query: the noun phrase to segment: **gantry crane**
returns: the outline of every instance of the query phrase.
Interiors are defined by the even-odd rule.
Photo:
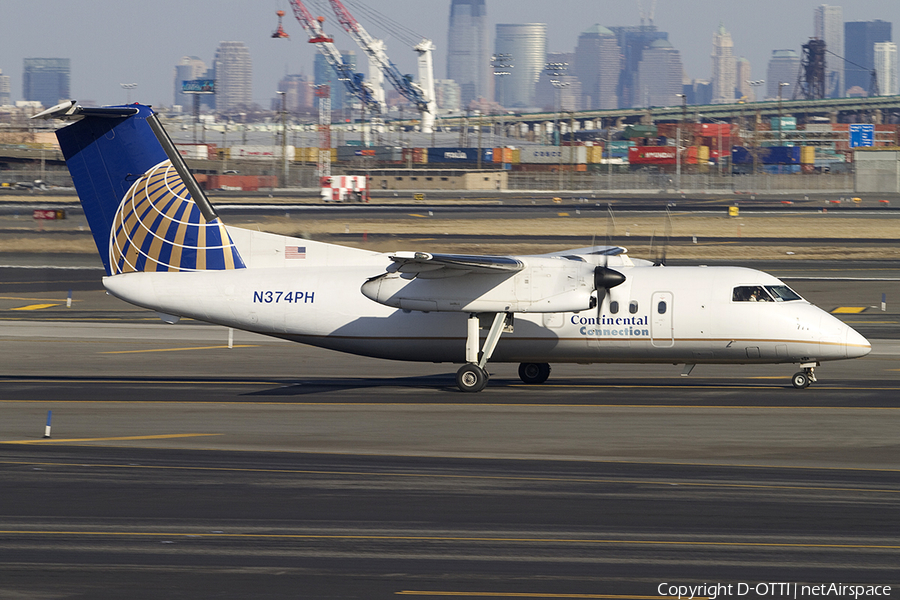
[[[309,43],[315,44],[326,60],[350,93],[357,97],[363,104],[368,111],[377,115],[385,111],[385,105],[383,97],[379,98],[372,86],[363,81],[363,76],[359,73],[354,73],[348,64],[344,63],[342,56],[330,37],[325,34],[322,25],[324,18],[314,19],[300,0],[290,0],[295,17],[307,33],[309,37]]]
[[[357,43],[369,58],[371,64],[375,64],[401,95],[415,104],[421,115],[421,130],[427,134],[433,131],[436,109],[433,76],[432,53],[434,46],[430,40],[423,40],[414,48],[419,54],[418,60],[420,84],[411,81],[411,77],[402,75],[386,54],[383,42],[372,37],[356,20],[349,12],[340,0],[329,0],[338,20],[346,31]]]

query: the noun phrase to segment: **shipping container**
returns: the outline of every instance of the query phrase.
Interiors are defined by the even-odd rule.
[[[797,129],[797,124],[796,117],[783,116],[781,117],[772,117],[770,120],[770,126],[772,131],[792,131]],[[780,128],[779,125],[779,119],[780,121]]]
[[[634,146],[629,149],[628,162],[633,165],[677,165],[676,146]],[[709,162],[709,149],[702,146],[687,146],[682,153],[682,165],[698,165],[698,158],[702,162]]]
[[[227,190],[252,191],[257,191],[261,188],[274,188],[277,183],[277,178],[273,176],[230,175],[208,175],[206,178],[206,189]]]
[[[338,161],[351,161],[355,159],[367,158],[381,162],[397,162],[402,160],[402,154],[399,149],[392,146],[378,146],[364,147],[338,146],[337,151]]]
[[[175,144],[176,148],[183,158],[187,160],[209,160],[209,147],[205,144]]]
[[[657,137],[657,127],[650,125],[633,125],[625,128],[623,135],[626,139],[647,138]]]
[[[756,160],[758,164],[800,164],[800,146],[776,146],[772,147],[762,147],[757,149],[757,155]],[[753,164],[754,160],[753,153],[750,149],[740,146],[735,146],[732,150],[732,164]]]
[[[282,147],[279,145],[270,146],[248,145],[236,145],[230,147],[230,156],[232,160],[247,159],[272,160],[281,158]],[[290,145],[286,147],[287,159],[293,161],[295,156],[295,147]]]
[[[571,146],[567,147],[553,146],[525,146],[520,149],[519,163],[528,164],[559,164],[560,162],[564,164],[587,164],[587,148],[583,146]]]
[[[429,164],[436,163],[442,163],[477,164],[478,160],[478,148],[428,148],[423,150]],[[482,165],[493,163],[493,148],[482,148]]]
[[[816,149],[814,146],[802,146],[801,149],[800,159],[800,163],[806,165],[811,165],[815,163]]]
[[[493,162],[498,163],[503,163],[505,164],[512,163],[513,157],[513,148],[502,147],[500,148],[494,148],[493,153]]]

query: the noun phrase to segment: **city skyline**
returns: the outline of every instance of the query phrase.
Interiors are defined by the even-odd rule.
[[[169,0],[156,0],[139,6],[96,0],[96,12],[116,15],[117,27],[102,26],[75,5],[63,5],[57,10],[36,14],[31,3],[20,0],[5,0],[0,49],[0,68],[10,79],[12,100],[23,100],[22,67],[24,58],[58,57],[71,59],[71,93],[76,99],[108,104],[125,102],[126,94],[120,83],[138,83],[131,99],[160,106],[172,104],[174,67],[183,56],[196,56],[211,66],[217,45],[224,40],[240,40],[247,44],[253,63],[253,101],[266,108],[285,74],[303,73],[312,77],[314,50],[296,21],[284,19],[291,41],[270,39],[276,24],[275,8],[246,0],[235,0],[223,11],[220,1],[198,0],[187,5]],[[813,13],[822,0],[791,2],[789,11],[773,0],[744,3],[731,0],[673,0],[657,5],[655,23],[678,51],[689,79],[711,79],[710,37],[722,22],[734,41],[734,56],[750,59],[754,79],[763,79],[773,49],[799,49],[814,33]],[[545,1],[485,0],[492,48],[497,23],[547,23],[549,52],[574,52],[580,34],[597,23],[605,27],[638,25],[637,3],[588,0],[564,0],[550,8]],[[399,23],[435,41],[435,78],[446,79],[447,36],[450,0],[436,0],[414,3],[404,0],[378,0],[376,9]],[[895,0],[856,0],[842,4],[844,21],[900,21],[900,8]],[[359,20],[375,35],[385,36],[389,55],[404,73],[415,73],[415,52],[358,13]],[[327,12],[326,28],[341,50],[358,50]]]

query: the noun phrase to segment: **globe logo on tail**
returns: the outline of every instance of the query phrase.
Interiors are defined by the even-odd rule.
[[[217,219],[206,221],[170,161],[166,160],[153,167],[135,181],[122,200],[115,215],[110,233],[109,256],[113,274],[147,271],[194,271],[245,268],[243,263],[223,224]]]

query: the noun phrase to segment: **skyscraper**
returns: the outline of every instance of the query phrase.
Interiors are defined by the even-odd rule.
[[[510,74],[500,78],[495,91],[495,100],[504,107],[533,107],[535,103],[535,87],[545,66],[547,50],[547,25],[542,23],[531,23],[529,24],[497,24],[496,29],[495,53],[508,56],[507,62],[511,65]]]
[[[204,62],[196,56],[183,56],[175,67],[174,84],[174,104],[187,108],[191,107],[193,102],[189,94],[182,93],[182,85],[183,81],[200,79],[205,77],[207,68]]]
[[[216,111],[228,111],[252,104],[252,64],[248,47],[241,41],[222,41],[216,51],[214,61],[214,68],[216,83]]]
[[[486,13],[485,0],[451,0],[448,39],[447,78],[455,81],[460,85],[462,106],[467,106],[470,102],[479,98],[492,99],[493,93],[489,43],[488,23]]]
[[[572,69],[575,59],[575,53],[546,53],[546,66],[540,75],[535,91],[535,106],[546,111],[569,110],[581,110],[585,108],[581,103],[583,96],[582,83]]]
[[[70,99],[70,59],[64,58],[24,58],[23,91],[24,99],[30,101],[39,101],[45,107],[51,107],[64,100]]]
[[[2,74],[2,70],[0,70],[0,106],[7,106],[12,104],[11,98],[10,77]]]
[[[733,103],[735,98],[736,76],[736,66],[733,51],[733,42],[730,34],[721,22],[713,37],[712,74],[713,96],[712,100],[713,104]]]
[[[668,33],[659,31],[655,25],[622,27],[618,26],[609,28],[616,36],[623,60],[617,92],[619,97],[619,107],[624,108],[643,105],[643,99],[636,93],[639,64],[642,58],[643,51],[655,41],[668,39]]]
[[[844,57],[844,29],[842,7],[838,6],[821,5],[815,9],[814,18],[814,33],[815,37],[824,41],[826,45],[826,85],[825,89],[826,97],[842,97],[844,93],[844,62],[840,57]]]
[[[333,111],[340,111],[347,107],[351,107],[355,100],[353,96],[339,79],[336,73],[328,63],[324,55],[317,53],[314,60],[314,85],[330,84],[331,107]],[[355,51],[341,51],[342,62],[353,72],[357,73],[357,60]]]
[[[797,52],[789,49],[773,50],[771,59],[768,64],[766,80],[766,99],[777,99],[779,91],[779,83],[790,83],[782,91],[782,98],[791,98],[798,79],[801,60]]]
[[[614,109],[618,107],[617,89],[622,60],[618,43],[614,33],[605,27],[596,24],[580,34],[575,52],[573,73],[582,83],[582,109]]]
[[[452,80],[446,79],[435,80],[435,89],[436,101],[440,109],[451,111],[459,111],[461,99],[460,96],[460,87],[458,83]]]
[[[745,98],[749,101],[755,101],[755,94],[753,88],[749,83],[752,78],[750,61],[744,57],[736,58],[736,96],[739,98]]]
[[[296,113],[312,110],[314,103],[314,91],[312,85],[303,74],[287,74],[279,82],[278,87],[278,91],[285,92],[284,98],[285,108],[289,113]],[[277,110],[281,110],[280,101],[277,106]]]
[[[878,42],[891,42],[891,23],[879,20],[860,22],[845,22],[844,36],[845,42],[845,56],[848,62],[845,68],[844,80],[847,89],[857,86],[868,92],[870,86],[871,72],[874,68],[874,44]]]
[[[657,39],[647,48],[642,51],[642,58],[638,67],[637,85],[634,106],[644,107],[681,105],[681,100],[677,95],[683,92],[683,68],[679,51],[674,48],[671,43],[664,39]]]
[[[898,60],[897,45],[892,42],[879,42],[874,44],[874,61],[875,69],[878,78],[879,90],[880,95],[895,95],[900,94],[900,85],[898,85]]]

